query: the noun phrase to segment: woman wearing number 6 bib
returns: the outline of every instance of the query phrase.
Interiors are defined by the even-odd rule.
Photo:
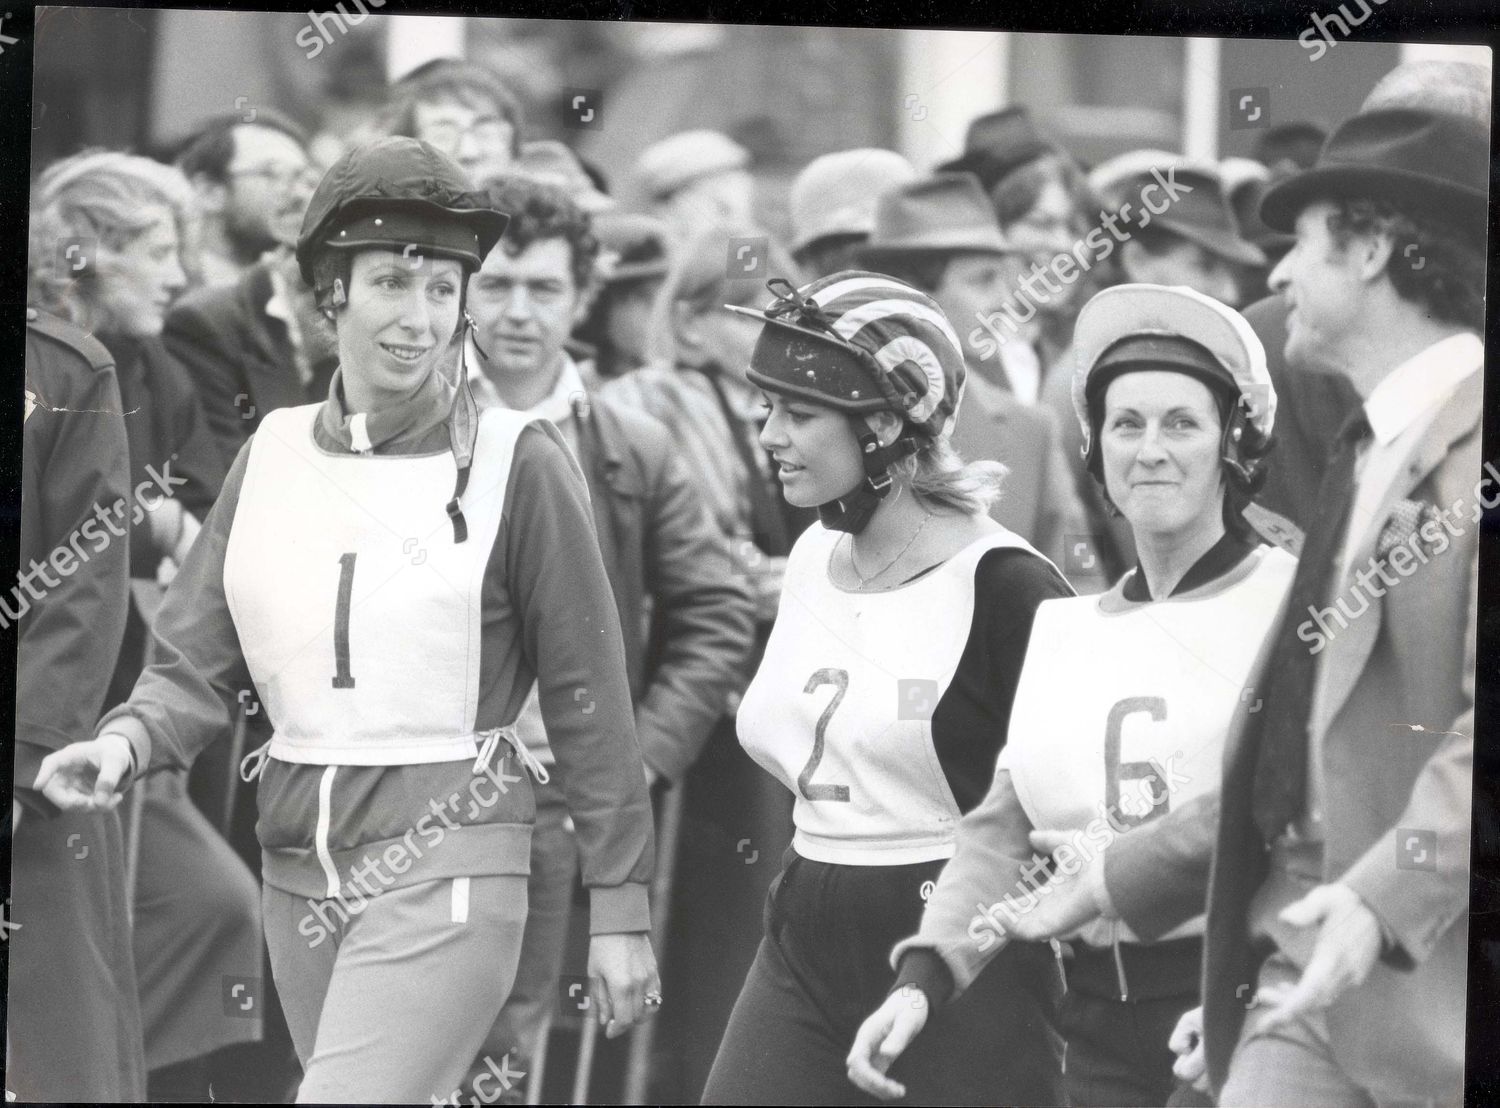
[[[851,1103],[844,1056],[860,1020],[892,988],[889,949],[918,926],[925,898],[953,851],[958,821],[988,790],[1035,610],[1045,600],[1072,592],[1051,562],[985,514],[1004,473],[994,462],[965,466],[947,443],[964,385],[963,349],[948,319],[930,297],[890,276],[843,271],[798,289],[773,279],[777,300],[761,312],[733,308],[764,322],[747,371],[770,413],[760,439],[775,458],[787,501],[820,513],[790,552],[775,627],[737,717],[745,750],[794,794],[795,835],[765,905],[765,934],[734,1009],[704,1093],[704,1103]],[[1052,952],[1045,944],[1014,944],[940,1021],[954,1033],[932,1036],[901,1062],[914,1101],[953,1104],[1052,1103],[1061,1099],[1060,1041],[1052,1021],[1062,982]],[[981,1040],[1006,1049],[974,1049]]]
[[[157,766],[186,764],[252,689],[271,718],[274,738],[244,761],[245,779],[258,777],[265,930],[278,992],[304,1071],[299,1102],[426,1102],[454,1095],[512,984],[525,916],[532,794],[513,724],[535,681],[577,832],[593,908],[590,970],[599,1017],[617,1034],[660,1003],[646,907],[652,855],[651,814],[635,740],[618,617],[592,529],[584,480],[553,425],[500,410],[478,415],[471,396],[443,372],[443,358],[457,355],[465,280],[501,236],[507,217],[484,207],[457,166],[425,142],[393,137],[351,151],[330,169],[313,196],[297,247],[298,264],[336,330],[341,361],[325,403],[272,412],[242,450],[163,606],[157,626],[159,661],[143,674],[126,703],[102,719],[95,738],[50,755],[37,783],[59,807],[113,807],[124,784]]]
[[[951,995],[965,996],[983,966],[1021,936],[1044,937],[1043,916],[1086,887],[1081,881],[1048,884],[1045,860],[1032,857],[1031,830],[1052,832],[1058,881],[1080,871],[1118,836],[1218,787],[1223,746],[1232,715],[1254,688],[1253,662],[1291,583],[1296,560],[1281,548],[1261,544],[1246,515],[1268,530],[1268,514],[1248,503],[1263,478],[1276,402],[1259,341],[1239,313],[1186,288],[1127,284],[1099,293],[1077,319],[1074,406],[1083,430],[1086,465],[1133,530],[1140,563],[1106,594],[1049,601],[1038,610],[991,792],[960,827],[958,850],[928,904],[918,933],[894,950],[899,977],[939,1008]],[[1202,916],[1151,944],[1138,941],[1123,924],[1101,918],[1071,932],[1061,1024],[1067,1040],[1067,1092],[1073,1105],[1161,1105],[1174,1093],[1173,1055],[1167,1044],[1179,1016],[1198,1005]],[[868,1092],[891,1098],[901,1091],[883,1072],[909,1042],[916,1049],[925,1012],[889,1002],[864,1023],[850,1055],[850,1077]]]

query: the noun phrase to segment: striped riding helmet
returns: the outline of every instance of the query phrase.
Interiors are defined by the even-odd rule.
[[[796,396],[854,414],[891,410],[904,417],[906,428],[903,437],[938,438],[951,434],[966,377],[961,341],[935,301],[919,290],[890,276],[865,271],[842,271],[796,288],[780,277],[766,283],[778,299],[761,311],[731,306],[730,310],[762,320],[767,324],[754,348],[747,376],[765,390]]]
[[[924,443],[951,435],[966,378],[961,342],[936,302],[912,286],[888,276],[866,271],[843,271],[815,281],[798,290],[779,277],[766,283],[778,299],[762,311],[726,306],[765,323],[746,370],[749,380],[767,391],[794,396],[845,412],[858,441],[866,477],[847,494],[818,507],[824,526],[856,534],[865,527],[892,486],[891,465],[921,450]],[[862,416],[890,410],[904,419],[901,434],[884,446]]]

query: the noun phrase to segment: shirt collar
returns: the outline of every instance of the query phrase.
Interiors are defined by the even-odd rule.
[[[1460,332],[1429,346],[1393,370],[1373,389],[1363,405],[1376,443],[1388,444],[1417,422],[1422,416],[1447,398],[1462,380],[1480,369],[1483,363],[1484,347],[1479,337],[1471,332]]]
[[[1243,537],[1226,530],[1225,534],[1190,567],[1169,595],[1174,596],[1200,587],[1228,572],[1240,563],[1258,544],[1258,539]],[[1150,603],[1152,599],[1143,570],[1138,562],[1134,570],[1123,582],[1122,595],[1125,600],[1138,603]]]
[[[565,350],[562,354],[562,365],[556,382],[550,394],[529,410],[529,414],[546,418],[560,427],[575,414],[574,399],[587,397],[586,386],[577,365]],[[467,375],[476,398],[484,406],[509,408],[499,392],[482,372],[480,359],[471,333],[466,340],[466,357]]]

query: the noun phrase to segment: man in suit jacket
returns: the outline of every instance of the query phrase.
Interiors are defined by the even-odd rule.
[[[277,409],[325,400],[338,358],[326,322],[321,319],[290,255],[268,254],[228,287],[202,289],[179,302],[167,316],[163,337],[168,348],[187,369],[197,391],[210,429],[220,448],[226,470],[265,415]]]
[[[1076,588],[1101,590],[1109,584],[1088,546],[1089,528],[1062,449],[1057,424],[1045,409],[1024,405],[1012,392],[996,347],[982,328],[966,328],[966,321],[994,314],[1006,301],[1029,258],[1004,240],[992,208],[974,177],[966,173],[942,173],[896,186],[879,197],[871,239],[857,252],[862,265],[910,283],[935,298],[961,337],[969,372],[951,443],[965,461],[996,460],[1010,469],[990,515],[1023,537],[1062,568]]]
[[[1082,881],[1027,922],[1024,938],[1049,934],[1078,919],[1078,893],[1148,937],[1199,911],[1209,855],[1203,1027],[1208,1076],[1223,1105],[1276,1103],[1359,1104],[1460,1101],[1463,1081],[1479,515],[1500,500],[1480,471],[1483,251],[1488,140],[1482,123],[1422,109],[1366,111],[1338,129],[1316,167],[1269,192],[1263,213],[1275,227],[1295,228],[1299,241],[1271,278],[1290,306],[1287,357],[1346,377],[1362,399],[1363,435],[1349,475],[1330,462],[1325,517],[1313,523],[1287,610],[1266,645],[1227,746],[1222,789],[1118,840]],[[1324,580],[1311,603],[1301,586],[1321,548]],[[1299,694],[1286,660],[1312,665]]]

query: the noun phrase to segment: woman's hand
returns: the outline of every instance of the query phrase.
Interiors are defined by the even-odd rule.
[[[1173,1068],[1174,1075],[1180,1080],[1191,1085],[1196,1091],[1209,1093],[1202,1029],[1203,1008],[1199,1006],[1185,1013],[1180,1017],[1169,1039],[1169,1047],[1177,1056]]]
[[[73,743],[50,754],[41,763],[34,787],[61,810],[113,810],[124,795],[117,791],[120,783],[130,772],[132,763],[131,748],[127,739],[118,733],[106,732],[95,739]]]
[[[648,994],[660,995],[660,980],[648,932],[596,934],[591,938],[588,965],[591,993],[600,1024],[606,1027],[606,1037],[612,1039],[624,1033],[629,1027],[653,1016],[659,1007],[645,1003]]]
[[[847,1071],[850,1082],[868,1094],[887,1100],[903,1097],[906,1093],[906,1087],[884,1075],[925,1026],[929,1012],[929,1001],[924,991],[910,983],[888,996],[882,1006],[866,1019],[858,1031],[847,1059]]]

